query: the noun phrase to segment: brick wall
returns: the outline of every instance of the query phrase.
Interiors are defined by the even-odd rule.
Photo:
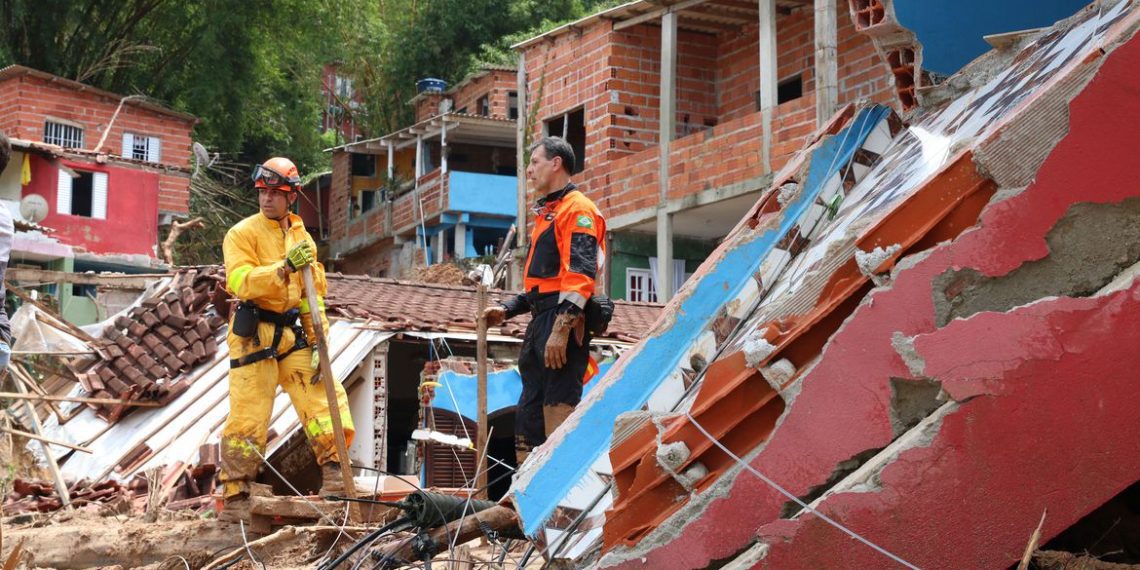
[[[442,92],[427,92],[419,95],[415,102],[415,119],[417,123],[435,116],[439,114],[440,104],[445,97]]]
[[[487,75],[481,77],[461,86],[451,94],[454,110],[467,109],[468,114],[478,114],[477,103],[481,97],[489,95],[489,116],[507,119],[509,108],[508,98],[510,93],[517,90],[517,76],[515,72],[495,69],[486,71]]]
[[[541,135],[542,120],[582,106],[586,109],[586,169],[574,178],[610,217],[657,205],[657,145],[660,63],[660,27],[644,25],[617,32],[612,31],[612,23],[602,21],[578,33],[563,34],[525,49],[529,101],[535,105],[540,86],[544,85],[533,135]],[[677,69],[677,139],[672,142],[670,198],[678,198],[762,176],[760,160],[762,130],[756,96],[759,86],[759,24],[715,36],[679,30]],[[812,10],[804,8],[777,18],[778,76],[781,81],[801,74],[804,96],[778,105],[773,116],[773,169],[777,171],[815,129],[814,26]],[[856,32],[848,14],[839,13],[838,43],[839,103],[865,98],[888,103],[894,98],[889,69],[877,58],[872,41]]]
[[[347,226],[347,214],[349,206],[351,163],[351,154],[342,150],[333,151],[331,160],[332,178],[330,192],[330,206],[328,216],[330,228],[330,240],[334,242],[348,237]]]
[[[119,104],[119,99],[110,97],[91,91],[81,91],[31,75],[19,75],[0,82],[0,126],[9,136],[42,142],[45,119],[51,118],[77,124],[84,129],[84,145],[88,151],[95,147]],[[192,121],[140,108],[129,102],[123,106],[108,135],[101,150],[114,155],[121,155],[124,132],[155,137],[161,139],[160,164],[187,170],[190,166]],[[168,173],[161,177],[159,185],[159,210],[185,214],[189,207],[189,179],[187,175]]]

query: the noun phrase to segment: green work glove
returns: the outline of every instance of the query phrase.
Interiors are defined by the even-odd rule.
[[[286,261],[292,271],[297,271],[307,266],[315,261],[315,254],[312,245],[306,240],[298,243],[287,252]]]
[[[319,352],[316,346],[311,347],[311,356],[310,365],[313,372],[310,380],[311,384],[315,384],[319,383],[321,377],[320,360]]]

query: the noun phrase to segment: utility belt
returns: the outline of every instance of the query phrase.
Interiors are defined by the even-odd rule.
[[[615,308],[614,304],[608,296],[595,294],[589,298],[583,311],[585,320],[585,328],[594,336],[604,335],[612,318]],[[525,294],[531,309],[531,316],[535,317],[544,312],[555,308],[560,304],[558,292],[540,293],[535,288]]]
[[[526,293],[527,301],[529,305],[532,318],[542,313],[555,308],[559,305],[559,292],[539,293],[537,287]]]
[[[270,346],[258,351],[230,360],[231,369],[241,367],[271,358],[281,361],[293,352],[309,346],[303,327],[298,322],[300,315],[298,308],[281,313],[266,310],[249,301],[242,301],[238,305],[232,321],[231,332],[238,337],[252,338],[255,346],[261,345],[258,333],[259,324],[265,322],[274,324],[274,333]],[[286,327],[292,328],[296,339],[293,346],[283,353],[278,354],[277,349]]]

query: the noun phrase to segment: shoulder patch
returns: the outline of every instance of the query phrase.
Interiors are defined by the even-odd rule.
[[[594,224],[591,216],[583,214],[577,217],[577,226],[583,228],[592,228]]]

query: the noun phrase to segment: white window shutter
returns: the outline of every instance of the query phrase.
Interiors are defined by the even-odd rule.
[[[106,219],[107,213],[108,174],[104,173],[93,173],[92,190],[92,218],[99,219]]]
[[[148,160],[156,163],[161,162],[161,140],[157,137],[150,137],[148,144]]]
[[[128,159],[132,158],[133,153],[134,135],[130,133],[124,133],[123,138],[122,151],[121,156]]]
[[[71,215],[72,191],[72,178],[67,171],[60,169],[58,172],[57,195],[57,213]]]

